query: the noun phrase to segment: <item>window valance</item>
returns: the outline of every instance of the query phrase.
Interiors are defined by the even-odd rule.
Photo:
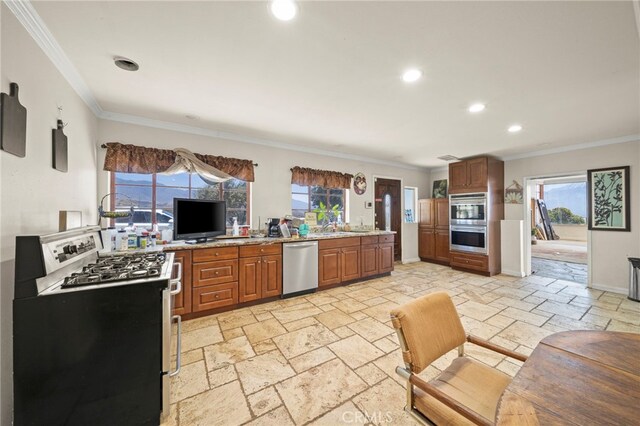
[[[306,186],[320,186],[326,188],[333,188],[346,189],[350,188],[353,175],[339,172],[304,168],[296,166],[291,169],[292,175],[291,183]]]
[[[174,165],[177,153],[173,150],[153,148],[111,142],[101,145],[107,149],[103,170],[107,171],[133,173],[162,173]],[[237,179],[249,182],[254,182],[254,166],[253,161],[212,155],[194,154],[199,160]]]

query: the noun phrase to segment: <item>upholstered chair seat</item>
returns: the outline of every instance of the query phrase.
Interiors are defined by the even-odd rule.
[[[489,425],[494,423],[497,405],[504,390],[511,381],[510,376],[464,355],[464,342],[473,343],[521,361],[527,360],[525,356],[470,335],[466,335],[454,305],[446,292],[436,292],[417,299],[393,310],[391,314],[392,323],[397,332],[406,368],[399,367],[396,371],[407,380],[407,411],[417,420],[424,424],[447,425]],[[433,362],[453,349],[458,349],[458,357],[433,380],[426,382],[417,375]]]

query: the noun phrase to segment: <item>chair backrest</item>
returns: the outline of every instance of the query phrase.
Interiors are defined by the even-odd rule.
[[[413,373],[419,373],[434,361],[446,353],[463,344],[466,340],[465,332],[454,305],[449,296],[446,292],[436,292],[421,297],[417,299],[391,311],[392,324],[406,344],[406,351],[403,347],[403,356],[405,363],[409,364]]]

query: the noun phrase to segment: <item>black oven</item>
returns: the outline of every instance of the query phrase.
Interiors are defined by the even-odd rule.
[[[486,193],[473,193],[469,194],[456,194],[450,195],[450,223],[458,225],[477,225],[486,226],[487,214],[487,198]]]
[[[487,254],[487,232],[485,226],[466,226],[450,225],[450,248],[453,250]]]

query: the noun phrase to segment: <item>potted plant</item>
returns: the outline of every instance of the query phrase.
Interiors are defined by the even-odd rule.
[[[533,245],[537,244],[537,236],[536,238],[537,228],[535,227],[534,226],[531,230],[531,244]]]

